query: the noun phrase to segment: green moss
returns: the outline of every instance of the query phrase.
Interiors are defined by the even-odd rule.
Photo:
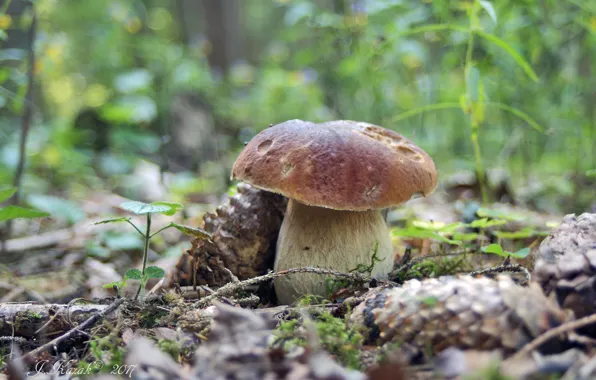
[[[168,312],[160,309],[153,308],[146,311],[139,316],[140,322],[140,327],[145,328],[151,328],[158,324],[159,320],[164,317],[168,315]]]
[[[180,354],[181,350],[181,348],[178,342],[172,340],[166,339],[160,339],[157,343],[158,348],[163,352],[164,352],[170,356],[177,362],[179,361]]]
[[[118,368],[122,367],[124,360],[125,350],[122,346],[122,341],[115,333],[102,337],[94,337],[89,343],[89,354],[84,360],[80,360],[77,366],[78,373],[89,375],[99,373],[108,373],[114,368]]]
[[[493,363],[486,368],[485,368],[473,374],[468,375],[462,378],[465,380],[515,380],[512,377],[504,375],[501,371],[499,367],[498,363]],[[553,380],[560,377],[554,377],[548,376],[540,379],[548,380],[552,379]]]
[[[415,279],[434,278],[447,275],[452,275],[470,270],[471,269],[464,255],[456,258],[442,258],[438,260],[428,259],[424,260],[409,267],[405,268],[405,270],[397,274],[396,282],[401,283],[408,280]]]
[[[166,302],[168,304],[174,304],[181,300],[182,299],[181,295],[178,294],[174,292],[166,292],[163,296],[164,302]]]
[[[314,326],[323,348],[335,357],[341,363],[352,369],[359,369],[361,365],[359,355],[363,342],[363,337],[359,332],[347,325],[346,320],[334,317],[329,311],[325,311],[315,317]],[[296,346],[306,346],[307,342],[303,334],[300,334],[300,322],[297,320],[290,320],[281,322],[275,333],[276,337],[274,345],[279,345],[287,351]]]

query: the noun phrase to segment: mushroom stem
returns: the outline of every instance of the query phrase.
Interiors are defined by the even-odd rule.
[[[379,210],[363,211],[345,211],[309,206],[290,199],[277,242],[277,251],[274,267],[276,271],[298,267],[313,266],[347,272],[356,268],[360,265],[370,266],[374,248],[378,241],[377,256],[381,261],[375,263],[372,273],[374,277],[383,278],[392,270],[394,261],[392,244],[388,228]],[[276,294],[280,303],[288,305],[304,295],[310,294],[328,297],[324,276],[313,274],[295,274],[276,278],[275,283]]]

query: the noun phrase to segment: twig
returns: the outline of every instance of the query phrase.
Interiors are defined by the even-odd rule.
[[[34,358],[46,350],[54,346],[56,346],[63,341],[70,338],[79,332],[79,330],[83,330],[90,327],[103,318],[117,309],[125,300],[125,298],[119,298],[113,303],[108,307],[102,311],[97,313],[90,317],[78,326],[73,328],[64,334],[41,346],[34,350],[29,352],[17,360],[23,360],[23,361]]]
[[[493,273],[514,272],[523,273],[526,279],[527,284],[531,279],[531,275],[527,268],[521,265],[517,264],[504,264],[498,266],[487,268],[482,269],[468,273],[469,275],[473,276],[484,275]]]
[[[0,336],[0,342],[4,342],[8,341],[15,342],[22,344],[26,343],[27,341],[28,340],[22,337],[12,336]]]
[[[261,283],[275,278],[298,273],[310,273],[324,275],[329,275],[346,279],[363,282],[367,281],[369,277],[363,274],[357,272],[345,273],[329,269],[310,267],[305,267],[301,268],[293,268],[276,272],[272,272],[265,275],[256,277],[242,281],[229,283],[220,288],[212,294],[196,302],[193,306],[199,308],[204,307],[217,298],[229,296],[240,290],[244,289],[249,286]]]
[[[593,314],[574,321],[567,322],[555,328],[549,330],[542,334],[526,345],[507,361],[514,361],[522,358],[549,340],[556,337],[561,334],[571,332],[579,328],[587,326],[596,323],[596,314]]]

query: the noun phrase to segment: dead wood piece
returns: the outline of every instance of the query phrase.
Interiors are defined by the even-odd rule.
[[[20,360],[26,362],[34,358],[45,351],[54,347],[63,341],[72,337],[90,327],[94,325],[95,323],[109,315],[120,307],[124,303],[126,299],[120,298],[102,310],[95,313],[82,322],[65,333],[22,356]]]
[[[111,224],[97,225],[93,223],[102,219],[88,219],[77,223],[72,227],[58,230],[45,232],[37,235],[18,238],[8,240],[5,244],[5,248],[6,252],[19,252],[38,249],[55,246],[61,244],[72,243],[78,237],[111,229],[118,228]],[[80,248],[84,245],[84,241],[80,240],[81,245],[76,248]]]
[[[276,240],[283,217],[286,200],[282,196],[257,189],[247,184],[242,183],[237,186],[238,194],[230,198],[228,204],[218,207],[216,214],[207,213],[204,217],[204,229],[214,237],[210,240],[196,239],[192,242],[192,248],[185,253],[170,276],[169,285],[178,284],[184,286],[195,285],[221,286],[233,280],[226,268],[234,275],[241,280],[264,274],[273,266]]]
[[[392,342],[417,349],[430,347],[436,353],[452,346],[464,349],[480,349],[485,350],[502,349],[506,355],[512,353],[549,329],[566,321],[568,317],[557,305],[546,298],[535,284],[527,288],[516,285],[510,277],[499,276],[495,279],[461,276],[407,281],[402,287],[377,290],[373,289],[370,294],[355,310],[351,317],[351,323],[366,326],[365,335],[368,341],[381,344]],[[557,347],[558,341],[549,341],[549,348]]]
[[[53,335],[64,332],[81,323],[91,316],[101,312],[108,308],[108,305],[99,305],[95,304],[81,305],[70,305],[46,304],[46,305],[23,303],[5,303],[0,305],[0,336],[15,336],[31,338],[41,335]],[[43,326],[43,330],[38,332]]]
[[[566,215],[559,226],[541,243],[533,274],[534,279],[540,284],[547,295],[553,295],[561,306],[572,310],[578,318],[596,313],[596,214],[585,213],[579,216],[574,214]],[[596,337],[596,328],[590,328],[583,332]]]
[[[21,295],[13,294],[14,295],[5,294],[0,289],[0,296],[2,296],[2,302],[24,302],[34,300],[43,303],[60,303],[67,302],[72,299],[81,296],[86,289],[84,282],[85,275],[80,271],[70,268],[66,269],[51,270],[40,273],[20,276],[15,276],[9,279],[10,282],[0,282],[0,288],[11,289],[22,289]]]

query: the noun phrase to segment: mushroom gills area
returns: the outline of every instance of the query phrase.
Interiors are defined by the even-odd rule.
[[[305,205],[290,199],[277,242],[277,252],[274,267],[275,271],[308,266],[332,269],[343,272],[347,272],[361,265],[370,265],[375,245],[378,241],[377,257],[382,261],[375,263],[372,274],[375,278],[386,278],[393,267],[393,250],[389,230],[379,210],[361,211],[343,211]],[[306,294],[328,297],[325,281],[329,276],[314,274],[295,274],[277,278],[274,283],[278,299],[281,304],[290,304]]]

